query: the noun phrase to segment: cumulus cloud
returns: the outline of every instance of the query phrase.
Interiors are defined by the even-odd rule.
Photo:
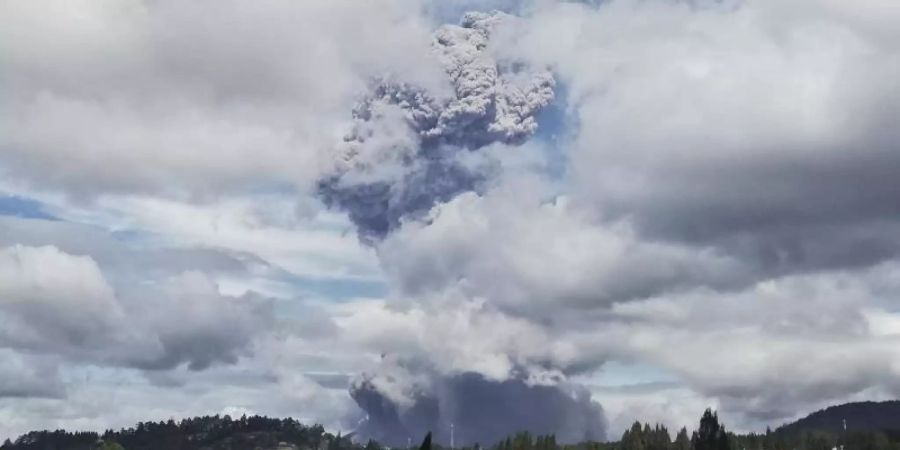
[[[598,309],[614,303],[697,286],[724,288],[740,285],[753,277],[743,263],[709,248],[698,248],[663,242],[643,241],[626,222],[602,225],[591,222],[590,215],[561,197],[542,202],[540,188],[525,182],[480,195],[466,194],[433,209],[425,222],[410,224],[391,236],[379,248],[379,254],[389,274],[396,276],[398,285],[411,295],[427,296],[430,291],[458,287],[474,297],[481,297],[509,312],[539,318],[555,312]]]
[[[47,2],[4,2],[0,8],[0,75],[6,89],[0,111],[0,190],[53,203],[52,220],[0,217],[0,352],[12,363],[0,371],[0,404],[0,432],[52,424],[101,427],[119,421],[236,410],[301,416],[346,429],[361,422],[361,433],[405,444],[406,436],[432,428],[443,441],[454,421],[460,442],[489,441],[518,427],[555,432],[566,441],[604,436],[603,402],[614,428],[643,417],[690,425],[705,405],[717,406],[734,429],[762,427],[841,400],[898,396],[897,236],[898,110],[898,7],[885,1],[655,2],[464,2],[477,11],[495,7],[517,13],[463,13],[461,7],[401,1],[375,5],[326,2]],[[666,380],[626,386],[597,386],[594,377],[613,360],[664,371]],[[481,420],[482,398],[507,408],[495,421]],[[121,419],[97,411],[112,404],[135,404]],[[193,407],[178,398],[187,390],[204,393]],[[350,392],[345,380],[364,370]]]
[[[146,286],[142,293],[129,292],[123,297],[112,288],[92,258],[65,253],[54,247],[29,247],[18,245],[0,250],[0,323],[4,323],[0,340],[4,347],[29,351],[71,359],[132,367],[170,368],[186,362],[192,370],[204,368],[215,362],[233,362],[251,343],[256,334],[270,326],[270,305],[261,299],[227,297],[219,294],[217,287],[202,274],[189,272],[167,281],[161,288]]]
[[[142,302],[138,317],[143,317],[157,336],[164,350],[164,357],[150,362],[151,366],[168,368],[187,360],[190,369],[197,370],[205,368],[216,362],[233,363],[247,350],[255,337],[268,330],[272,322],[271,304],[263,299],[255,298],[253,294],[246,294],[242,297],[230,297],[221,294],[216,284],[201,272],[187,272],[167,281],[160,290],[161,296],[155,299],[149,298]]]
[[[9,349],[0,350],[4,363],[0,370],[0,398],[61,398],[65,392],[65,387],[60,377],[59,370],[59,364],[52,360],[44,357],[23,354]]]
[[[30,348],[43,351],[54,350],[90,353],[111,346],[129,346],[138,342],[138,338],[126,324],[126,314],[94,261],[88,257],[75,256],[64,253],[53,247],[25,247],[18,245],[0,251],[0,293],[3,324],[2,341],[8,346]],[[142,353],[147,349],[135,348],[135,352]]]
[[[897,108],[895,79],[900,67],[895,63],[896,41],[877,25],[887,15],[897,18],[895,8],[873,6],[850,10],[835,3],[789,2],[724,3],[697,8],[678,2],[615,2],[596,9],[576,4],[553,5],[533,15],[529,32],[508,44],[513,50],[550,64],[569,89],[573,113],[581,124],[569,155],[580,201],[594,205],[604,217],[628,217],[642,233],[654,238],[716,246],[773,274],[874,263],[896,255],[892,216],[896,214],[888,199],[898,194],[889,174],[897,171],[896,131],[886,120]]]
[[[245,4],[240,2],[192,4],[131,0],[124,2],[8,2],[2,6],[0,74],[5,81],[5,100],[0,108],[0,160],[5,171],[36,186],[61,188],[71,196],[92,196],[113,192],[148,192],[153,194],[210,196],[249,187],[285,183],[305,186],[318,177],[322,161],[319,150],[337,134],[343,115],[369,76],[403,65],[412,81],[425,84],[430,77],[426,23],[417,15],[408,15],[406,5],[340,5],[325,1],[294,4],[273,1]],[[213,21],[207,13],[214,8],[220,17]]]
[[[895,262],[860,272],[844,272],[797,276],[762,282],[752,288],[731,295],[708,292],[615,305],[614,314],[627,320],[627,325],[619,324],[609,330],[625,353],[640,354],[679,374],[697,390],[721,399],[723,407],[761,420],[795,415],[798,404],[813,409],[835,398],[848,398],[865,392],[869,395],[896,396],[897,385],[894,380],[900,355],[896,352],[897,330],[888,325],[896,315],[884,309],[889,302],[884,296],[897,281]]]

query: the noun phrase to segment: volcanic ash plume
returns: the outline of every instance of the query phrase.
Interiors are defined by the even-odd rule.
[[[374,83],[370,93],[358,103],[353,112],[353,128],[340,146],[335,171],[319,181],[319,193],[327,204],[346,210],[364,241],[376,242],[399,225],[402,218],[424,213],[436,203],[448,201],[461,192],[478,190],[494,168],[490,161],[471,157],[478,150],[495,143],[518,145],[528,139],[537,129],[536,114],[553,100],[555,80],[548,70],[531,68],[523,62],[498,60],[490,52],[490,36],[501,27],[515,26],[516,18],[499,12],[488,13],[467,13],[459,25],[443,25],[434,34],[432,50],[447,76],[449,92],[437,92],[390,78],[383,78]]]
[[[406,220],[418,219],[434,206],[467,191],[480,192],[497,169],[497,162],[490,157],[489,146],[522,144],[537,131],[536,114],[554,100],[555,81],[550,72],[522,62],[498,58],[492,51],[491,40],[501,29],[514,30],[518,19],[503,13],[467,13],[458,25],[444,25],[435,31],[431,50],[443,69],[449,90],[429,89],[386,76],[374,82],[368,94],[354,107],[352,128],[339,147],[334,171],[319,181],[319,194],[327,204],[347,211],[363,241],[376,245]],[[389,445],[402,446],[432,431],[439,442],[449,443],[451,422],[455,428],[455,443],[462,445],[474,443],[492,444],[511,433],[525,430],[542,434],[554,433],[562,443],[604,438],[605,426],[602,410],[586,390],[559,380],[537,383],[524,372],[501,379],[470,371],[439,372],[428,361],[431,356],[413,356],[402,363],[388,359],[375,374],[364,375],[352,385],[351,395],[367,416],[356,431],[362,439],[372,438]]]
[[[517,378],[498,381],[488,379],[477,373],[467,372],[454,375],[435,375],[410,382],[409,378],[395,378],[387,374],[363,376],[352,384],[351,395],[368,416],[356,432],[364,439],[375,439],[392,446],[406,446],[408,438],[417,439],[431,430],[437,440],[445,444],[450,440],[450,426],[453,425],[455,446],[476,444],[491,445],[515,432],[528,431],[534,434],[555,434],[558,441],[568,443],[604,439],[606,425],[602,409],[584,388],[563,384],[548,385],[532,384]]]

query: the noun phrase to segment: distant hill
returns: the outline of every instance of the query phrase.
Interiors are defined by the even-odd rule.
[[[777,431],[781,432],[792,433],[804,431],[823,431],[833,433],[839,433],[843,431],[843,420],[846,420],[848,432],[889,431],[900,433],[900,400],[880,402],[858,402],[832,406],[813,413],[808,416],[797,421],[780,427]]]
[[[116,431],[110,430],[100,434],[93,432],[69,432],[64,430],[46,431],[34,431],[21,436],[14,441],[9,440],[0,445],[0,450],[306,450],[383,450],[375,443],[364,446],[353,442],[350,435],[341,436],[328,433],[320,425],[306,426],[293,419],[278,419],[256,416],[233,419],[228,416],[207,416],[182,420],[177,423],[171,420],[166,422],[141,422],[134,427]]]

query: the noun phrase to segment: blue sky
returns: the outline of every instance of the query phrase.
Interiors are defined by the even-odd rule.
[[[24,218],[50,220],[57,219],[46,211],[43,204],[36,200],[14,196],[2,196],[0,199],[0,215],[12,216]]]

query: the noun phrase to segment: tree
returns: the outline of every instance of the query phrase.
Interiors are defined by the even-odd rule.
[[[694,432],[691,441],[694,450],[731,450],[730,440],[724,426],[719,424],[717,414],[710,409],[707,409],[701,418],[698,430]]]
[[[341,432],[339,431],[336,436],[329,440],[327,447],[327,450],[340,450],[341,446]]]
[[[531,434],[526,431],[516,433],[512,441],[513,445],[513,450],[533,450],[533,439]]]
[[[382,450],[382,447],[375,441],[370,439],[367,443],[364,449],[365,450]]]
[[[653,429],[649,431],[649,438],[645,437],[647,444],[647,450],[669,450],[671,443],[671,439],[666,427],[658,423]],[[646,431],[650,427],[645,427]]]
[[[846,448],[857,450],[888,450],[891,448],[891,444],[886,435],[882,432],[852,432],[847,436],[846,443]]]
[[[114,441],[104,441],[96,448],[99,450],[125,450],[123,446],[118,443]]]
[[[677,434],[674,442],[672,446],[673,450],[691,450],[691,440],[688,435],[686,427],[683,427]]]
[[[432,450],[432,433],[429,431],[425,437],[419,449],[420,450]]]
[[[622,450],[646,450],[645,437],[640,422],[636,421],[629,430],[626,430],[623,435],[621,441],[621,446]]]
[[[762,446],[764,450],[774,450],[774,446],[775,448],[773,433],[770,427],[767,426],[765,434],[763,438],[763,442]]]

